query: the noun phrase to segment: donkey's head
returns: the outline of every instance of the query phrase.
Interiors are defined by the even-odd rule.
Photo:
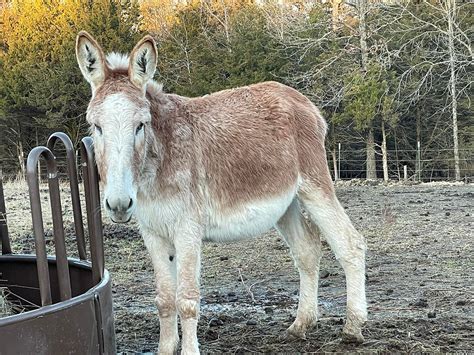
[[[157,52],[154,40],[149,36],[144,37],[135,47],[129,57],[113,54],[105,57],[101,48],[91,35],[83,31],[78,34],[76,45],[76,55],[81,72],[92,88],[92,98],[87,109],[87,120],[91,126],[97,164],[101,179],[104,183],[104,207],[113,222],[128,222],[135,208],[137,192],[137,178],[145,162],[147,147],[147,135],[151,134],[151,119],[149,103],[146,97],[146,90],[147,84],[153,77],[156,68]]]

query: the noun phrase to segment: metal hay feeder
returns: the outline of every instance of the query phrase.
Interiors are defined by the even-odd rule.
[[[115,341],[112,306],[111,280],[108,271],[104,267],[103,233],[100,211],[100,199],[98,186],[97,169],[94,161],[92,139],[88,137],[82,139],[80,149],[90,245],[91,262],[86,260],[86,246],[79,193],[75,152],[72,142],[65,133],[55,133],[49,137],[47,147],[36,147],[29,154],[27,164],[27,178],[35,239],[36,255],[12,254],[7,224],[3,187],[0,178],[0,239],[2,246],[2,254],[0,258],[0,287],[4,287],[8,290],[7,294],[26,308],[34,304],[36,309],[22,313],[0,318],[0,354],[115,354]],[[66,147],[67,170],[70,183],[75,230],[79,259],[67,258],[58,179],[58,174],[54,146],[59,140]],[[47,163],[47,176],[53,220],[53,233],[56,257],[47,256],[39,189],[37,166],[41,156]]]

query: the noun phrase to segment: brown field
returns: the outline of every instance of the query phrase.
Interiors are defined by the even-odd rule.
[[[305,340],[284,340],[280,336],[293,320],[297,304],[298,276],[285,244],[275,232],[244,242],[232,244],[205,244],[203,260],[201,316],[199,323],[199,338],[202,351],[210,353],[269,352],[404,352],[469,352],[474,350],[474,184],[435,184],[379,186],[354,186],[344,184],[337,187],[338,196],[356,226],[366,237],[368,246],[367,265],[367,288],[369,319],[363,332],[367,341],[361,345],[342,344],[339,340],[345,313],[345,284],[342,270],[326,244],[321,267],[319,306],[321,319]],[[152,267],[136,225],[113,225],[106,221],[105,230],[106,265],[112,275],[118,352],[144,352],[157,350],[159,325],[154,304],[154,283]],[[34,251],[26,187],[21,181],[5,185],[9,225],[15,253],[30,253]],[[69,248],[73,251],[72,210],[68,204],[67,185],[63,185],[65,223]],[[52,239],[50,218],[47,222],[47,239]]]

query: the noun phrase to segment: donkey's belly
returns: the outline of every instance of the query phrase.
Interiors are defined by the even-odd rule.
[[[208,241],[221,242],[232,241],[257,236],[267,231],[273,227],[283,215],[295,197],[296,193],[296,187],[279,196],[275,196],[264,200],[257,200],[241,205],[236,206],[231,210],[222,211],[216,208],[209,211],[209,222],[206,235],[204,239]]]

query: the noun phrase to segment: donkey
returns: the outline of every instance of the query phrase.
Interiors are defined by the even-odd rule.
[[[357,342],[363,341],[361,329],[367,317],[365,291],[365,240],[353,226],[336,196],[327,163],[324,143],[327,125],[317,108],[304,96],[290,87],[274,82],[268,82],[222,91],[194,99],[162,92],[162,86],[153,81],[157,60],[157,47],[152,37],[146,36],[138,42],[129,56],[113,53],[105,57],[101,48],[91,35],[83,31],[77,35],[76,56],[82,74],[91,85],[92,97],[87,110],[87,120],[91,126],[98,169],[103,186],[103,206],[114,223],[127,223],[135,215],[154,267],[157,293],[156,301],[160,322],[159,352],[164,354],[176,352],[179,340],[177,318],[179,314],[182,331],[182,350],[184,354],[199,353],[197,330],[200,302],[199,286],[202,242],[207,241],[224,241],[238,240],[258,235],[275,226],[289,246],[300,276],[300,295],[295,322],[287,329],[287,334],[304,338],[306,332],[317,322],[317,294],[321,244],[317,228],[324,236],[345,271],[347,287],[347,317],[342,337]],[[308,212],[309,222],[305,221],[301,208]]]

